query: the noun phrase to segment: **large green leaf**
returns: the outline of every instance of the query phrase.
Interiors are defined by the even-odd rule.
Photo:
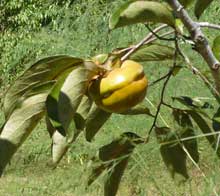
[[[106,112],[96,106],[95,102],[92,106],[85,123],[86,127],[85,128],[85,136],[87,141],[91,141],[95,135],[100,129],[109,118],[110,118],[111,114],[111,113]]]
[[[176,132],[171,131],[171,129],[166,127],[157,127],[155,130],[158,140],[161,145],[160,148],[160,152],[164,162],[168,169],[171,174],[172,178],[179,182],[184,181],[189,177],[188,174],[186,164],[187,156],[182,147],[178,141],[178,136]],[[171,142],[174,141],[176,142]]]
[[[129,59],[140,62],[149,61],[158,61],[174,59],[173,58],[175,52],[175,49],[172,47],[159,44],[149,44],[141,47],[129,57]]]
[[[74,65],[82,63],[82,59],[76,58],[69,56],[62,55],[60,56],[54,56],[46,58],[43,59],[35,63],[29,68],[15,81],[13,85],[11,85],[6,94],[4,101],[4,111],[7,119],[18,103],[22,101],[25,98],[21,97],[26,93],[26,97],[28,92],[33,94],[34,93],[30,90],[37,86],[55,80],[58,75],[59,75],[65,70]]]
[[[9,118],[6,122],[2,130],[0,137],[0,172],[1,174],[3,170],[11,158],[18,148],[24,141],[28,136],[37,124],[42,117],[43,117],[45,109],[45,103],[47,95],[47,92],[44,93],[35,95],[28,98],[21,103],[20,104],[12,113]]]
[[[107,175],[104,187],[104,195],[107,196],[115,196],[117,192],[121,178],[127,165],[129,157],[130,157],[136,145],[141,143],[143,142],[139,136],[134,133],[130,132],[128,132],[123,134],[120,138],[115,140],[109,144],[102,147],[99,151],[99,158],[101,161],[101,163],[93,169],[91,176],[89,178],[88,185],[89,185],[95,181],[98,176],[100,176],[105,170],[107,173]]]
[[[190,137],[195,136],[194,128],[191,120],[189,116],[185,111],[179,110],[174,110],[173,113],[174,119],[177,125],[176,129],[178,130],[178,137],[181,138],[186,138]],[[196,139],[190,139],[192,140],[187,140],[180,143],[185,146],[186,149],[195,162],[197,162],[199,161],[199,157],[197,141]]]
[[[68,133],[69,131],[69,127],[83,96],[86,93],[88,84],[91,79],[95,74],[96,73],[93,67],[91,69],[89,68],[91,67],[82,65],[72,71],[65,80],[60,91],[60,92],[57,105],[58,114],[58,118],[60,123],[61,124],[64,131],[62,134],[64,135]],[[91,66],[93,66],[93,64],[91,61]]]
[[[191,119],[193,119],[200,129],[204,134],[208,134],[213,133],[213,131],[210,126],[208,122],[198,113],[194,111],[190,110],[186,112],[193,118]],[[216,139],[215,135],[209,135],[211,136],[206,136],[206,137],[208,141],[214,150],[216,146]]]
[[[194,12],[196,17],[199,18],[200,18],[200,17],[208,6],[212,3],[213,0],[197,0],[195,6]]]
[[[216,58],[220,61],[220,35],[218,36],[214,39],[212,49],[214,54]]]
[[[139,0],[139,1],[135,0],[131,0],[118,7],[116,11],[112,14],[110,18],[109,25],[110,29],[112,29],[128,25],[139,23],[153,22],[156,23],[164,23],[169,25],[174,26],[175,22],[172,12],[165,4],[159,2]]]

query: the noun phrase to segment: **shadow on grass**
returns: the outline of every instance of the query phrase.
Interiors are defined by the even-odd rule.
[[[0,177],[1,177],[5,168],[9,162],[13,155],[16,150],[17,147],[15,145],[8,141],[0,138]]]

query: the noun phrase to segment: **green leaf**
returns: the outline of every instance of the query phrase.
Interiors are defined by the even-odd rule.
[[[197,112],[201,114],[205,117],[209,119],[211,119],[205,110],[206,109],[213,109],[213,106],[207,102],[204,102],[200,100],[197,98],[193,98],[185,96],[181,96],[179,97],[172,97],[172,99],[177,101],[184,105],[188,108]]]
[[[189,5],[193,5],[191,4],[195,1],[193,0],[179,0],[179,1],[185,8],[191,6]]]
[[[216,131],[220,131],[220,108],[218,108],[217,112],[214,114],[213,119],[212,125],[214,130]]]
[[[59,97],[58,99],[57,108],[58,118],[64,132],[60,133],[64,135],[68,133],[69,131],[70,124],[71,124],[77,109],[85,93],[86,93],[88,84],[92,77],[97,74],[97,70],[94,70],[98,67],[91,62],[85,62],[85,64],[78,67],[71,72],[65,80],[60,91]]]
[[[131,0],[133,1],[129,1],[118,7],[118,9],[112,14],[110,18],[109,25],[110,29],[112,29],[128,25],[139,23],[153,22],[154,23],[164,23],[173,26],[175,25],[175,21],[171,10],[165,4],[157,2],[151,1],[145,1],[141,0],[137,1]]]
[[[220,61],[220,35],[218,36],[214,39],[212,49],[214,54],[216,58]]]
[[[170,128],[164,127],[157,127],[155,130],[157,137],[158,140],[161,145],[160,148],[160,152],[164,162],[172,176],[176,181],[180,182],[184,181],[189,178],[186,165],[187,156],[179,142],[173,142],[171,141],[176,141],[178,138],[175,132],[172,132]]]
[[[213,133],[213,131],[210,127],[207,121],[198,113],[194,111],[193,111],[190,110],[186,112],[193,118],[191,119],[193,119],[200,129],[204,134],[208,134]],[[207,139],[213,149],[215,149],[216,143],[216,139],[215,135],[209,135],[211,136],[206,136]]]
[[[47,95],[47,93],[43,93],[41,94],[35,95],[28,98],[21,103],[20,104],[12,113],[9,118],[6,122],[2,130],[0,138],[0,174],[1,174],[3,170],[10,160],[13,155],[21,144],[22,144],[32,131],[43,116],[45,111],[45,103]]]
[[[141,47],[129,57],[129,59],[140,62],[149,61],[158,61],[174,59],[173,58],[175,52],[175,49],[172,47],[167,46],[159,44],[149,44]]]
[[[197,0],[195,6],[194,13],[197,18],[201,18],[200,17],[208,6],[211,4],[213,0]]]
[[[60,56],[54,56],[46,58],[40,60],[35,63],[29,68],[15,81],[13,85],[11,85],[6,94],[4,101],[4,110],[6,118],[7,119],[13,111],[16,106],[19,102],[22,102],[24,98],[23,96],[25,93],[27,97],[30,92],[33,96],[33,92],[32,89],[37,86],[48,83],[49,82],[55,80],[57,76],[70,67],[77,64],[82,63],[82,59],[76,58],[69,56],[62,55]]]
[[[85,123],[86,124],[85,131],[85,136],[87,141],[91,141],[95,135],[100,129],[109,118],[110,118],[111,114],[111,113],[106,112],[96,106],[95,102],[92,106]]]
[[[185,111],[179,110],[174,110],[173,112],[173,116],[175,121],[177,125],[176,129],[178,130],[178,137],[181,139],[195,136],[193,125],[191,120],[189,116]],[[183,144],[195,162],[197,162],[199,161],[199,157],[197,141],[196,139],[192,139],[190,140],[182,141],[181,143]]]
[[[119,139],[117,139],[109,144],[102,147],[99,151],[99,157],[102,162],[97,166],[93,169],[91,176],[89,178],[88,185],[89,185],[94,182],[99,175],[101,175],[105,170],[107,173],[107,175],[104,187],[104,195],[107,196],[115,196],[117,192],[121,178],[127,165],[130,156],[134,149],[137,144],[143,143],[143,140],[137,135],[136,134],[131,132],[127,132],[122,135]]]

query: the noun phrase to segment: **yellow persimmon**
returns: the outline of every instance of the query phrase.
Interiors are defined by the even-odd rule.
[[[88,90],[89,94],[98,106],[104,110],[109,112],[120,113],[125,111],[136,105],[144,99],[146,93],[148,82],[143,69],[142,65],[134,61],[130,60],[126,60],[126,61],[122,63],[121,67],[114,69],[107,73],[103,76],[98,77],[94,80],[92,80],[89,86]]]

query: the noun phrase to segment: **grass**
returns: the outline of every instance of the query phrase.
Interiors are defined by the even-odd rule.
[[[132,131],[142,136],[146,136],[151,125],[152,119],[143,115],[135,116],[126,116],[114,114],[97,135],[92,143],[86,142],[82,133],[77,142],[73,144],[67,154],[56,169],[52,170],[47,164],[50,159],[50,148],[51,142],[43,120],[37,127],[15,155],[6,170],[4,175],[0,180],[0,195],[9,196],[99,196],[103,195],[103,181],[106,176],[101,176],[92,186],[86,189],[86,183],[90,168],[90,160],[97,152],[100,147],[108,143],[126,131]],[[203,172],[201,172],[189,159],[187,163],[189,170],[190,180],[182,184],[177,184],[171,179],[170,175],[165,166],[159,153],[159,147],[154,136],[149,143],[144,145],[139,145],[134,151],[122,180],[118,194],[120,196],[199,196],[209,196],[213,195],[214,187],[219,194],[220,176],[219,159],[217,159],[213,151],[209,146],[205,138],[198,139],[200,158],[199,166]],[[102,34],[98,32],[94,34],[89,34],[87,46],[81,44],[85,38],[80,35],[87,31],[86,26],[73,32],[67,32],[68,29],[57,34],[55,31],[52,36],[46,29],[36,35],[31,42],[21,42],[17,47],[23,47],[21,54],[17,52],[19,57],[29,51],[29,43],[33,49],[35,58],[56,53],[62,53],[82,55],[99,53],[108,51],[112,48],[131,44],[142,38],[145,32],[143,27],[137,28],[140,33],[136,33],[136,27],[129,27],[124,30],[117,30],[111,33],[109,37],[109,42],[105,42],[107,31]],[[169,83],[165,96],[166,102],[171,102],[171,96],[185,96],[206,98],[217,108],[212,96],[201,80],[184,68],[177,76],[173,77]],[[168,62],[162,63],[155,63],[145,64],[145,71],[150,81],[153,81],[162,76],[168,71]],[[145,100],[144,103],[154,113],[160,97],[161,84],[158,84],[148,89],[147,97],[150,101]],[[188,46],[185,50],[196,66],[205,71],[205,66],[201,59],[195,52],[191,52],[191,46]],[[167,108],[162,107],[161,115],[167,124],[172,126],[172,120]],[[210,19],[215,8],[211,6],[203,19]],[[3,122],[3,114],[1,110],[0,115],[0,126]],[[213,33],[206,30],[210,38],[213,39]],[[201,134],[197,126],[195,128],[196,133]],[[163,122],[160,119],[160,125],[164,126]],[[69,42],[68,41],[72,36],[74,39]],[[218,22],[218,18],[211,19]],[[132,34],[132,40],[128,39]],[[39,37],[45,38],[39,41]],[[46,48],[47,43],[51,44]],[[98,25],[102,25],[102,20]],[[77,35],[80,39],[75,39]],[[79,19],[78,23],[83,22]],[[60,35],[59,39],[55,37]],[[17,59],[17,55],[13,58]]]

